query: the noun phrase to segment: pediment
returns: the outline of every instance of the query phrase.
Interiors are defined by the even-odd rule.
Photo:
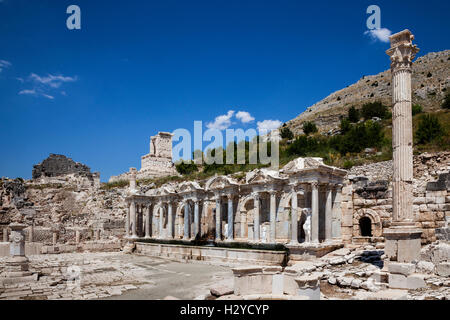
[[[211,178],[206,184],[206,189],[209,190],[214,190],[223,189],[228,187],[237,186],[238,184],[237,182],[228,177],[224,176],[218,176]]]

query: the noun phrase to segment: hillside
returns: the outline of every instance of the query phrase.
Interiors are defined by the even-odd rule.
[[[392,101],[391,72],[388,70],[376,75],[370,76],[365,76],[356,83],[333,93],[324,99],[310,107],[304,112],[294,119],[287,122],[287,126],[297,135],[303,133],[302,126],[305,121],[314,121],[318,127],[320,132],[326,132],[339,126],[339,117],[342,115],[347,115],[348,109],[352,106],[359,108],[364,104],[369,102],[380,101],[385,105],[392,106]],[[440,51],[442,52],[430,53],[416,59],[413,65],[412,86],[412,96],[413,104],[420,104],[423,108],[425,112],[433,112],[438,110],[443,99],[446,88],[450,87],[450,50]]]

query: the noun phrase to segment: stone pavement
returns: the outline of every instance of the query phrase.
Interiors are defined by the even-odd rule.
[[[228,284],[233,281],[231,272],[229,268],[203,264],[188,264],[180,262],[173,262],[157,258],[152,258],[134,255],[128,255],[121,253],[73,253],[69,254],[30,256],[30,272],[39,273],[39,282],[10,285],[4,285],[0,287],[0,299],[15,300],[77,300],[104,299],[110,297],[117,299],[162,299],[169,294],[182,299],[192,299],[199,295],[207,293],[212,284],[224,281]],[[4,267],[4,257],[0,261],[0,273]]]

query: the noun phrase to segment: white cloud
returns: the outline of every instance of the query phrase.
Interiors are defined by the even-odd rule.
[[[6,68],[10,67],[12,64],[8,61],[4,60],[0,60],[0,71],[1,73],[3,69]]]
[[[389,42],[389,38],[392,34],[392,33],[389,29],[385,28],[379,28],[381,29],[377,29],[369,30],[364,33],[365,35],[369,35],[373,41],[379,41],[387,43]]]
[[[257,124],[258,130],[261,135],[263,135],[269,132],[278,128],[282,125],[282,122],[278,120],[265,120],[261,122],[258,121]]]
[[[238,119],[243,123],[247,123],[251,122],[255,120],[255,118],[251,116],[249,112],[243,111],[239,111],[238,113],[237,111],[236,118]]]
[[[42,77],[32,72],[26,79],[20,78],[15,78],[22,83],[33,83],[33,89],[26,89],[19,92],[19,95],[30,95],[38,97],[44,97],[53,101],[55,98],[51,90],[61,87],[63,83],[73,82],[77,81],[77,77],[72,77],[60,75],[53,75],[49,74]],[[66,95],[66,91],[61,91],[61,95]]]
[[[45,93],[36,91],[36,89],[26,89],[19,92],[19,95],[26,95],[37,96],[41,96],[51,100],[55,99],[54,98],[53,96],[46,94]]]
[[[58,88],[60,87],[62,83],[70,82],[74,82],[78,80],[77,79],[76,77],[67,77],[60,75],[53,75],[49,74],[48,76],[44,77],[40,77],[39,75],[32,73],[29,77],[29,79],[38,83],[45,85],[47,85],[53,88]]]
[[[27,90],[23,90],[19,92],[19,95],[36,95],[36,90],[34,89],[30,90],[26,89]]]
[[[235,111],[231,110],[225,115],[221,115],[217,117],[216,117],[214,122],[207,123],[206,126],[207,128],[212,129],[224,130],[230,127],[232,123],[231,120],[231,119],[233,116]]]

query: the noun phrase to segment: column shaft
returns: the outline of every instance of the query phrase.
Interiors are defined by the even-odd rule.
[[[170,239],[174,238],[173,229],[173,210],[172,203],[170,200],[168,203],[168,238]]]
[[[197,200],[195,201],[194,202],[194,234],[193,236],[195,240],[199,234],[199,226],[200,222],[199,215],[199,201]]]
[[[221,201],[220,196],[217,196],[216,201],[216,215],[215,219],[216,227],[216,241],[220,241],[221,239],[221,223],[222,225],[221,218]]]
[[[136,205],[134,201],[132,201],[130,207],[131,222],[132,226],[132,236],[133,238],[137,238],[136,225],[136,219],[137,221],[136,212]]]
[[[332,237],[332,189],[328,186],[327,185],[326,196],[325,219],[325,241],[331,241]]]
[[[312,186],[311,204],[312,208],[311,227],[311,238],[313,243],[319,243],[319,196],[318,185],[315,183],[313,183]]]
[[[162,203],[160,206],[159,225],[159,238],[163,239],[163,233],[164,217],[164,207]]]
[[[125,225],[125,234],[127,238],[130,234],[130,212],[131,202],[130,204],[129,202],[126,216]]]
[[[255,213],[254,216],[254,240],[256,241],[260,241],[260,200],[259,195],[256,195],[254,198]]]
[[[275,242],[276,240],[276,194],[275,192],[271,192],[270,195],[270,242]]]
[[[184,234],[183,239],[188,240],[190,236],[189,235],[189,229],[190,219],[189,214],[190,216],[190,210],[188,201],[186,201],[184,211]]]
[[[293,187],[291,198],[291,244],[297,244],[298,242],[298,201],[296,189],[295,191]]]
[[[145,208],[145,238],[149,238],[151,237],[150,230],[150,205],[147,205]]]
[[[233,204],[233,200],[232,196],[229,196],[228,199],[228,222],[227,239],[229,240],[233,240],[234,238],[234,227],[233,229],[234,223],[234,219]]]
[[[332,238],[336,239],[340,239],[341,237],[341,217],[342,213],[341,208],[341,204],[342,188],[343,187],[339,186],[336,189],[335,198],[333,204],[333,217],[332,234]]]

